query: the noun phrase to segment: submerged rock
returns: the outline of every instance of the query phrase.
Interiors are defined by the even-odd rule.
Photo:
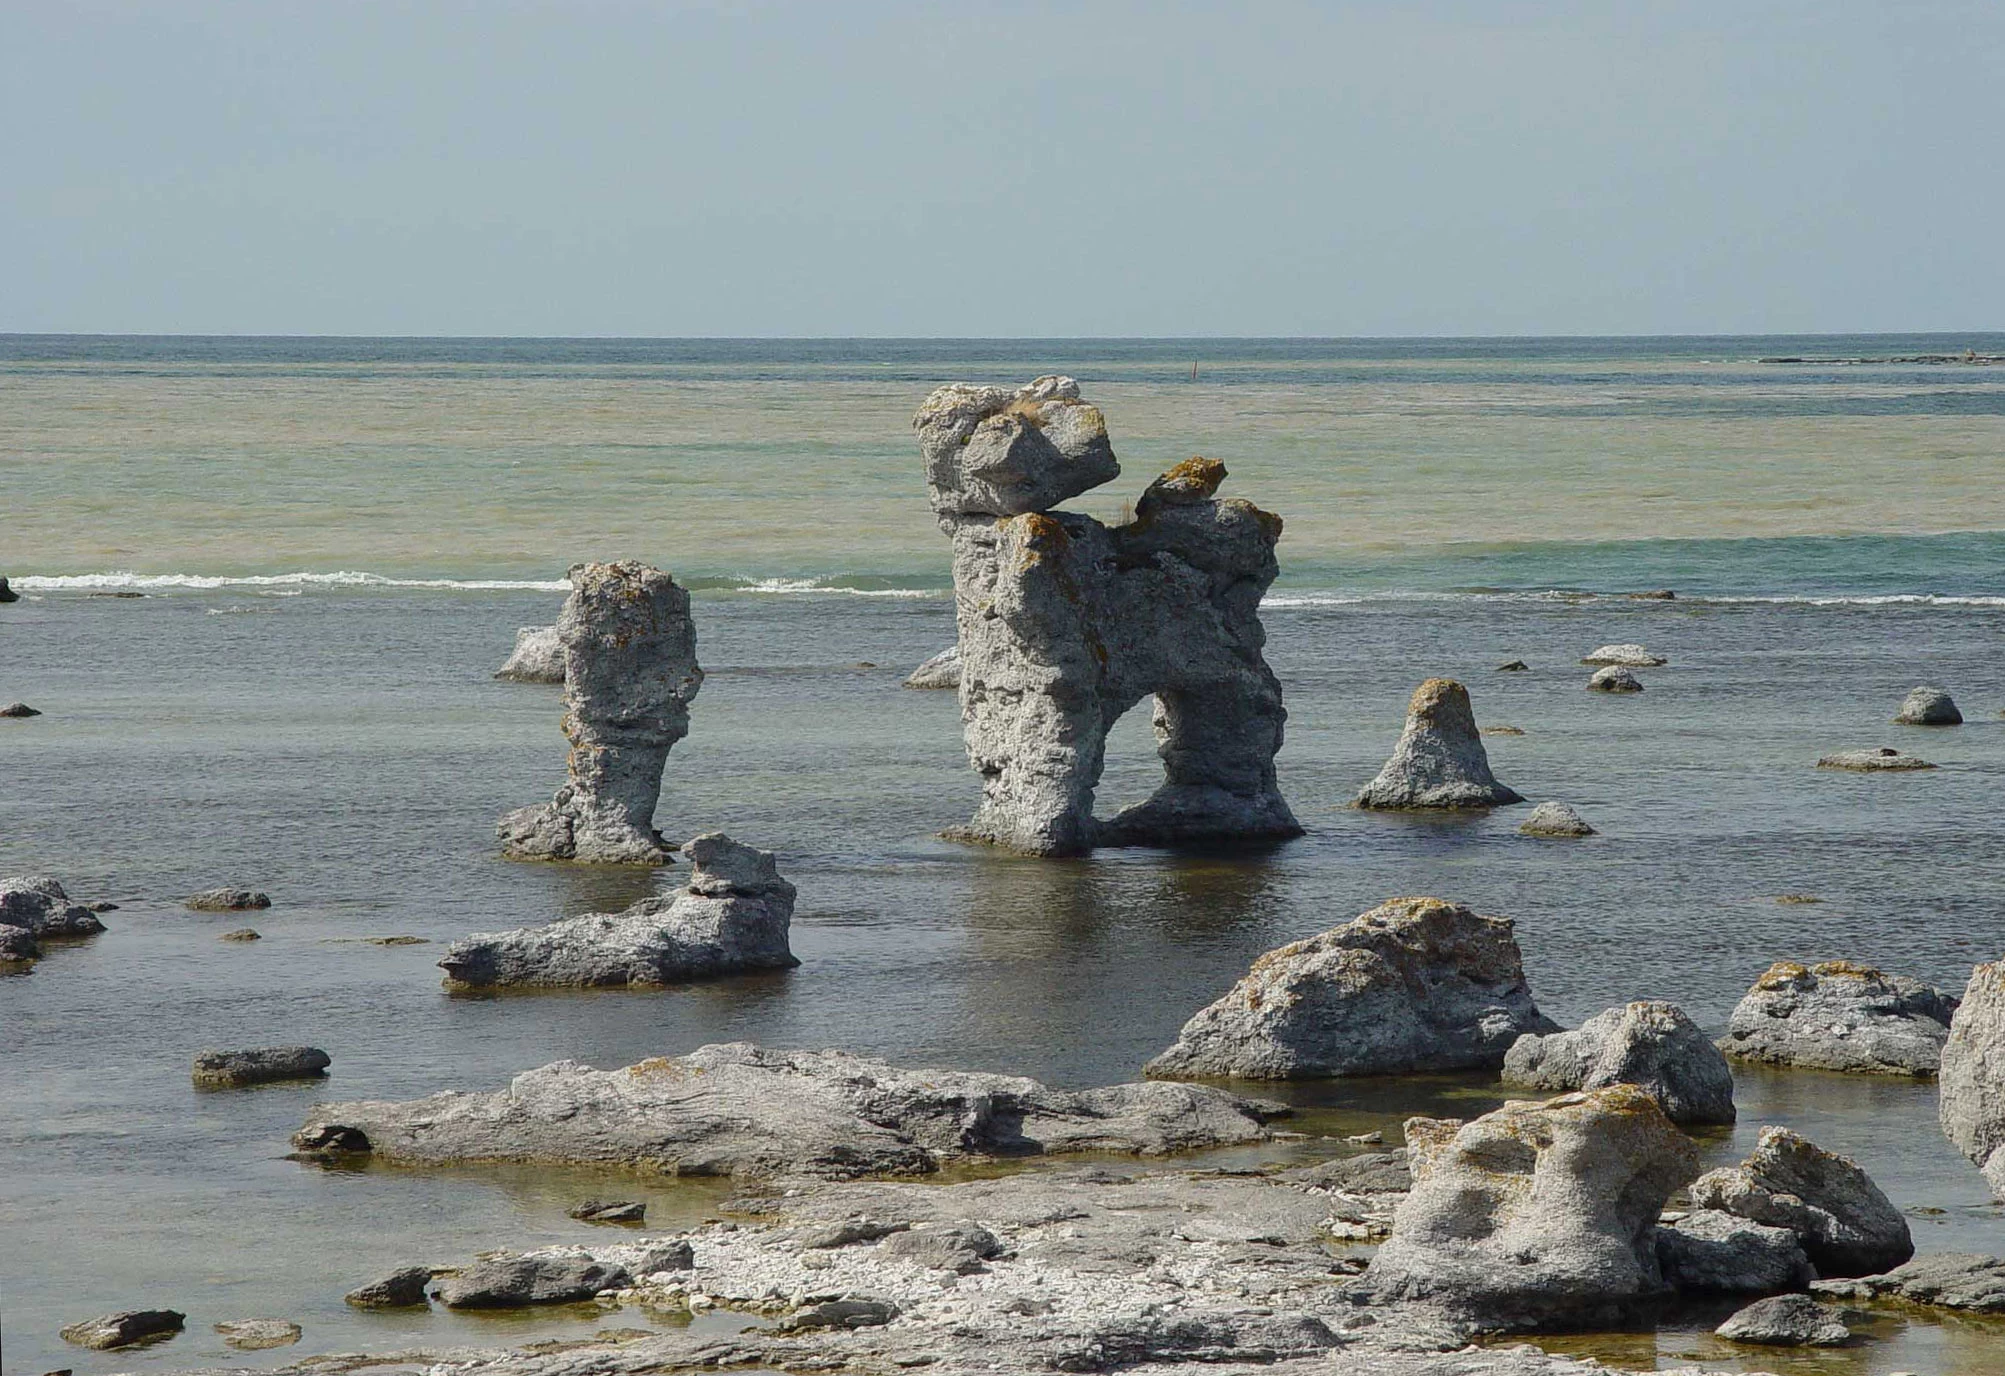
[[[1666,1283],[1682,1291],[1765,1294],[1801,1289],[1815,1279],[1816,1273],[1793,1230],[1761,1224],[1718,1210],[1698,1210],[1659,1227],[1656,1237],[1657,1258]]]
[[[170,1310],[140,1310],[115,1312],[64,1327],[59,1331],[63,1340],[77,1346],[98,1350],[108,1350],[166,1337],[183,1330],[186,1314]]]
[[[754,1176],[788,1173],[828,1176],[929,1173],[954,1160],[1092,1151],[1156,1154],[1265,1139],[1267,1120],[1286,1109],[1207,1088],[1165,1084],[1131,1084],[1063,1092],[1020,1077],[957,1071],[906,1070],[843,1052],[779,1052],[737,1042],[603,1072],[569,1060],[524,1073],[496,1094],[449,1092],[418,1101],[338,1103],[316,1107],[293,1141],[304,1152],[370,1152],[383,1161],[433,1165],[473,1160],[618,1164],[668,1174]]]
[[[1821,1277],[1870,1275],[1903,1263],[1915,1254],[1907,1221],[1854,1161],[1819,1148],[1789,1129],[1773,1126],[1762,1129],[1755,1149],[1740,1166],[1711,1170],[1693,1183],[1690,1194],[1696,1208],[1716,1210],[1794,1232]]]
[[[246,927],[232,930],[221,934],[217,940],[243,943],[254,942],[262,939],[262,935],[254,929]]]
[[[255,1318],[215,1323],[213,1327],[227,1346],[240,1350],[265,1350],[297,1343],[302,1336],[302,1328],[296,1323],[282,1319]]]
[[[505,680],[546,684],[562,684],[566,676],[565,649],[556,626],[518,628],[514,649],[494,677]]]
[[[1668,662],[1664,657],[1652,653],[1642,646],[1634,643],[1604,645],[1583,656],[1579,663],[1587,665],[1642,667],[1662,666]]]
[[[1130,522],[1111,529],[1088,515],[1048,509],[1119,474],[1101,411],[1081,399],[1077,382],[1053,375],[1016,390],[955,384],[932,392],[915,416],[934,513],[953,543],[964,734],[971,765],[983,779],[983,802],[972,821],[949,834],[1036,855],[1078,854],[1096,845],[1157,845],[1200,840],[1292,837],[1302,830],[1279,792],[1273,764],[1285,723],[1281,685],[1264,660],[1259,601],[1276,576],[1281,519],[1242,500],[1216,500],[1225,465],[1198,457],[1179,464],[1148,485]],[[1119,716],[1150,695],[1164,782],[1152,797],[1103,823],[1092,816],[1108,731]]]
[[[1893,1298],[1916,1304],[1981,1313],[2005,1314],[2005,1259],[1982,1254],[1944,1253],[1918,1257],[1881,1274],[1814,1283],[1813,1292],[1826,1297],[1864,1299]]]
[[[568,1211],[568,1216],[579,1221],[602,1224],[638,1224],[645,1220],[646,1204],[642,1201],[613,1201],[590,1199]]]
[[[1963,717],[1950,695],[1939,687],[1919,686],[1910,691],[1893,720],[1899,724],[1924,725],[1953,725],[1962,723]]]
[[[40,948],[32,932],[26,928],[0,924],[0,964],[32,962],[40,957]]]
[[[686,887],[678,893],[647,898],[618,913],[585,915],[542,926],[497,933],[478,933],[453,944],[439,964],[447,973],[446,983],[462,987],[531,986],[585,987],[653,986],[744,971],[793,967],[800,962],[790,952],[788,937],[796,890],[779,876],[772,853],[739,844],[718,832],[691,839],[685,849],[693,867]]]
[[[379,1279],[349,1291],[343,1298],[348,1305],[360,1308],[396,1308],[421,1306],[427,1303],[427,1289],[434,1273],[430,1267],[416,1266],[401,1269]]]
[[[445,1276],[431,1293],[447,1307],[469,1309],[511,1308],[540,1304],[572,1303],[591,1299],[603,1291],[628,1287],[633,1279],[624,1267],[604,1265],[588,1257],[522,1255],[484,1258],[454,1274]]]
[[[1716,1336],[1740,1343],[1775,1346],[1840,1346],[1850,1339],[1851,1333],[1836,1313],[1803,1294],[1787,1294],[1757,1301],[1732,1315],[1715,1330]]]
[[[23,719],[39,716],[44,713],[22,702],[13,702],[0,708],[0,718]]]
[[[1888,747],[1880,748],[1844,751],[1820,758],[1817,762],[1817,768],[1859,771],[1907,771],[1936,769],[1937,765]]]
[[[1624,667],[1612,665],[1598,670],[1591,676],[1586,686],[1589,691],[1615,694],[1644,692],[1644,686],[1636,676]]]
[[[1162,1077],[1191,1076],[1301,1078],[1498,1067],[1520,1033],[1559,1030],[1534,1005],[1509,919],[1479,916],[1467,907],[1432,898],[1394,899],[1345,925],[1264,954],[1230,992],[1186,1022],[1177,1043],[1148,1064],[1145,1074]]]
[[[1467,688],[1450,679],[1429,679],[1416,690],[1409,703],[1406,725],[1392,756],[1376,778],[1357,795],[1356,806],[1374,809],[1444,809],[1488,807],[1523,802],[1522,796],[1494,779],[1474,719]]]
[[[1995,1196],[2005,1200],[2005,960],[1976,965],[1951,1022],[1941,1053],[1939,1079],[1939,1123],[1950,1141],[1981,1169]]]
[[[195,1084],[212,1087],[237,1087],[284,1080],[322,1077],[331,1063],[329,1055],[321,1049],[305,1046],[288,1046],[235,1051],[207,1050],[194,1057],[192,1074]]]
[[[1657,1259],[1654,1228],[1664,1201],[1696,1171],[1696,1150],[1651,1096],[1631,1085],[1618,1085],[1538,1103],[1512,1102],[1472,1122],[1416,1118],[1406,1124],[1415,1187],[1396,1210],[1391,1235],[1370,1263],[1364,1282],[1375,1300],[1425,1300],[1486,1328],[1516,1329],[1607,1324],[1665,1289]]]
[[[20,928],[37,938],[86,936],[104,932],[104,926],[90,907],[71,902],[62,885],[53,877],[42,875],[24,875],[0,879],[0,926]]]
[[[1574,838],[1595,835],[1597,831],[1575,809],[1564,803],[1549,801],[1537,805],[1519,829],[1522,834],[1541,837]]]
[[[565,653],[564,733],[570,741],[569,778],[550,803],[509,813],[496,826],[505,854],[518,859],[664,864],[669,850],[652,825],[668,752],[688,731],[688,704],[702,684],[688,594],[667,574],[637,561],[577,564],[569,573],[573,588],[556,625]]]
[[[208,912],[261,910],[271,907],[271,899],[262,892],[230,887],[224,887],[202,891],[188,897],[184,904],[189,910]]]
[[[958,688],[961,678],[961,662],[959,644],[949,647],[920,664],[903,682],[905,688],[924,690],[942,690]]]
[[[1633,1084],[1656,1098],[1672,1121],[1682,1124],[1721,1124],[1735,1122],[1732,1076],[1724,1056],[1680,1008],[1664,1001],[1641,1001],[1604,1011],[1574,1031],[1520,1036],[1503,1059],[1502,1078],[1507,1082],[1550,1090],[1594,1090],[1617,1084]]]
[[[1496,672],[1524,672],[1529,671],[1529,665],[1522,660],[1512,660],[1496,666]]]
[[[1731,1057],[1777,1065],[1836,1071],[1926,1077],[1936,1074],[1957,1000],[1916,979],[1887,975],[1871,967],[1844,960],[1810,965],[1780,960],[1761,975],[1734,1010],[1720,1048]]]

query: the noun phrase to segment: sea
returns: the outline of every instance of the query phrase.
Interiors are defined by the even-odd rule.
[[[1394,895],[1435,894],[1513,919],[1540,1007],[1570,1025],[1628,999],[1670,998],[1712,1032],[1772,960],[1858,959],[1956,991],[2005,941],[2005,365],[2005,334],[1805,338],[909,341],[270,339],[0,336],[0,568],[22,600],[0,607],[0,696],[44,715],[0,722],[0,874],[51,873],[80,901],[114,901],[104,932],[0,980],[0,1357],[5,1374],[276,1365],[319,1353],[500,1345],[674,1321],[666,1315],[358,1313],[340,1295],[395,1267],[605,1235],[566,1217],[588,1195],[642,1198],[664,1231],[719,1215],[726,1185],[552,1169],[329,1169],[288,1159],[288,1138],[314,1101],[498,1088],[517,1072],[566,1057],[608,1067],[734,1039],[1098,1085],[1130,1078],[1262,951],[1342,923]],[[1279,779],[1307,834],[1280,847],[1028,860],[939,839],[976,806],[954,694],[903,689],[904,675],[955,638],[947,543],[930,516],[910,415],[944,381],[1018,382],[1069,373],[1106,414],[1122,476],[1072,505],[1114,520],[1158,471],[1196,453],[1225,462],[1226,487],[1286,520],[1264,622],[1290,714]],[[615,908],[678,884],[668,871],[506,863],[493,821],[548,796],[565,772],[559,689],[494,680],[519,628],[553,622],[575,561],[646,559],[692,588],[705,683],[667,767],[657,824],[672,839],[718,829],[773,852],[798,889],[793,970],[660,991],[452,997],[434,962],[459,936]],[[1708,1163],[1735,1161],[1772,1122],[1857,1159],[1907,1213],[1920,1249],[2005,1253],[2005,1215],[1938,1129],[1932,1084],[1737,1067],[1740,1124],[1703,1137]],[[1412,688],[1442,674],[1471,690],[1496,774],[1531,799],[1572,803],[1600,834],[1568,843],[1520,836],[1523,807],[1445,817],[1364,813],[1346,804],[1392,750]],[[1881,1316],[1856,1348],[1750,1357],[1709,1336],[1718,1306],[1642,1331],[1551,1342],[1627,1365],[1875,1376],[2005,1371],[2005,1326],[1915,1313]],[[1509,1093],[1481,1074],[1252,1086],[1295,1103],[1304,1139],[1206,1162],[1331,1155],[1416,1113],[1473,1116]],[[331,1052],[326,1081],[204,1093],[188,1077],[198,1050],[293,1043]],[[158,1346],[104,1355],[65,1345],[62,1325],[128,1307],[186,1311],[186,1333]],[[1115,727],[1100,811],[1147,796],[1160,772],[1144,708]],[[1668,659],[1633,696],[1587,694],[1582,656],[1605,642],[1638,642]],[[1889,744],[1940,766],[1897,776],[1818,771],[1820,755]],[[299,1346],[232,1353],[212,1325],[255,1316],[298,1321]],[[1908,689],[1949,689],[1966,724],[1916,729],[1890,720]],[[268,892],[266,911],[198,915],[182,898],[220,884]]]

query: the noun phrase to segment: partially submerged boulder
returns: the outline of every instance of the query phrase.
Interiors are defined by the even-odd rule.
[[[514,649],[494,677],[511,681],[561,685],[566,678],[565,649],[556,626],[518,628]]]
[[[0,924],[0,964],[32,962],[40,957],[41,951],[33,933],[26,928]]]
[[[684,849],[693,866],[688,883],[680,892],[646,898],[615,914],[588,914],[538,927],[475,934],[452,945],[440,963],[449,986],[478,989],[502,986],[587,987],[628,986],[649,987],[752,970],[798,966],[787,939],[797,890],[778,874],[773,854],[737,843],[722,833],[707,833],[690,841]]]
[[[1765,971],[1735,1008],[1720,1047],[1729,1057],[1771,1064],[1833,1071],[1926,1077],[1936,1074],[1957,1000],[1916,979],[1888,975],[1872,967],[1848,961],[1830,961],[1808,966],[1792,961],[1778,961]]]
[[[59,1331],[63,1340],[74,1345],[96,1350],[109,1350],[162,1339],[182,1331],[187,1315],[173,1310],[138,1310],[115,1312],[69,1325]]]
[[[1962,724],[1963,716],[1950,695],[1942,688],[1923,685],[1909,691],[1893,721],[1898,724],[1937,726]]]
[[[2005,1200],[2005,960],[1976,965],[1951,1022],[1941,1053],[1939,1077],[1939,1122],[1944,1133],[1983,1173],[1995,1196]]]
[[[595,1224],[638,1224],[644,1222],[647,1207],[645,1201],[619,1200],[603,1200],[594,1198],[587,1200],[569,1210],[567,1215],[572,1219]]]
[[[573,1303],[591,1299],[603,1291],[626,1288],[633,1280],[624,1267],[606,1265],[588,1256],[519,1255],[488,1257],[443,1278],[431,1293],[449,1308],[470,1309],[512,1308],[541,1304]]]
[[[1930,762],[1889,747],[1843,751],[1820,758],[1817,762],[1817,768],[1865,772],[1886,771],[1913,771],[1934,769],[1938,767]]]
[[[568,780],[548,804],[511,812],[496,825],[505,855],[519,859],[644,864],[666,864],[669,850],[652,824],[668,752],[689,730],[688,706],[703,682],[687,593],[668,574],[637,561],[579,564],[569,571],[573,587],[556,626],[565,654],[564,733],[571,743]]]
[[[1851,1332],[1837,1313],[1803,1294],[1787,1294],[1760,1300],[1738,1311],[1717,1327],[1716,1336],[1740,1343],[1773,1346],[1840,1346],[1849,1341]]]
[[[960,647],[956,644],[931,657],[918,666],[902,683],[905,688],[923,690],[945,690],[958,688],[961,680],[961,666]]]
[[[1524,835],[1553,838],[1576,838],[1594,835],[1597,831],[1575,809],[1564,803],[1549,801],[1537,805],[1518,830]]]
[[[1760,1224],[1722,1211],[1709,1209],[1692,1212],[1659,1227],[1656,1237],[1657,1256],[1666,1283],[1681,1291],[1766,1294],[1801,1289],[1816,1278],[1816,1272],[1802,1248],[1798,1235],[1789,1229]]]
[[[1186,1022],[1177,1043],[1148,1064],[1145,1074],[1160,1077],[1312,1078],[1497,1067],[1519,1034],[1559,1030],[1533,1003],[1509,919],[1480,916],[1467,907],[1431,897],[1394,899],[1344,925],[1264,954],[1230,992]]]
[[[1494,779],[1475,721],[1467,688],[1452,679],[1425,680],[1411,697],[1405,727],[1394,752],[1377,777],[1367,784],[1354,799],[1357,807],[1372,809],[1452,809],[1489,807],[1523,802],[1521,795]]]
[[[221,1336],[226,1346],[239,1350],[251,1351],[272,1349],[297,1343],[303,1337],[300,1325],[289,1320],[270,1318],[252,1318],[219,1322],[213,1325],[213,1330]]]
[[[17,719],[25,719],[44,715],[41,711],[23,702],[13,702],[0,707],[0,718]]]
[[[1415,1185],[1395,1213],[1392,1233],[1369,1265],[1364,1282],[1375,1300],[1428,1301],[1481,1328],[1520,1329],[1608,1324],[1665,1291],[1654,1242],[1658,1215],[1668,1197],[1696,1172],[1696,1150],[1651,1096],[1631,1085],[1617,1085],[1537,1103],[1513,1102],[1472,1122],[1415,1118],[1405,1125]]]
[[[423,1265],[403,1268],[348,1292],[344,1297],[345,1304],[359,1308],[397,1308],[423,1306],[427,1303],[427,1290],[433,1274],[432,1268]]]
[[[25,930],[37,938],[86,936],[104,932],[103,924],[89,907],[71,902],[62,885],[54,877],[43,875],[23,875],[0,879],[0,925]]]
[[[616,1164],[667,1174],[738,1176],[924,1174],[952,1161],[1085,1151],[1156,1154],[1265,1139],[1267,1121],[1287,1110],[1201,1086],[1133,1084],[1064,1092],[1021,1077],[956,1071],[908,1070],[838,1051],[780,1052],[737,1042],[603,1072],[569,1060],[524,1073],[496,1093],[449,1092],[418,1101],[337,1103],[316,1107],[293,1141],[308,1154],[370,1152],[383,1161],[425,1164],[483,1161]]]
[[[1662,666],[1668,662],[1665,657],[1654,654],[1641,645],[1632,643],[1602,645],[1581,658],[1580,663],[1587,665],[1639,667],[1651,667]]]
[[[1575,1031],[1520,1036],[1505,1056],[1501,1076],[1506,1082],[1550,1090],[1593,1090],[1617,1084],[1633,1084],[1654,1096],[1674,1123],[1684,1124],[1723,1124],[1735,1121],[1732,1075],[1723,1054],[1682,1010],[1666,1001],[1639,1001],[1598,1014]]]
[[[1821,1277],[1871,1275],[1906,1262],[1915,1251],[1905,1218],[1854,1161],[1819,1148],[1789,1129],[1771,1126],[1761,1130],[1756,1148],[1739,1166],[1711,1170],[1693,1183],[1690,1194],[1696,1208],[1716,1210],[1795,1233]]]
[[[322,1077],[332,1062],[325,1050],[307,1046],[281,1046],[234,1051],[206,1050],[194,1057],[192,1073],[195,1084],[206,1087],[237,1087],[285,1080]]]
[[[211,912],[244,911],[268,909],[271,905],[270,897],[262,892],[233,887],[221,887],[198,892],[185,899],[185,907],[192,911]]]
[[[1638,693],[1644,691],[1644,686],[1636,676],[1624,667],[1612,665],[1597,670],[1589,679],[1586,686],[1589,691],[1613,694]]]

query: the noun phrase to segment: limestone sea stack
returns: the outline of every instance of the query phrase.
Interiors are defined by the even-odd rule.
[[[787,943],[796,888],[779,875],[773,853],[740,844],[721,833],[708,833],[691,840],[683,850],[693,866],[687,885],[677,893],[646,898],[619,913],[583,915],[539,927],[475,934],[453,945],[440,962],[450,987],[542,986],[551,987],[654,986],[750,970],[788,968],[798,964]]]
[[[905,688],[924,690],[945,690],[958,688],[961,680],[961,664],[959,646],[951,646],[923,662],[902,682]]]
[[[512,858],[636,864],[666,864],[669,849],[652,825],[670,747],[689,732],[688,705],[702,684],[688,594],[668,574],[636,561],[579,564],[569,572],[573,587],[556,626],[565,654],[564,732],[571,743],[568,780],[549,804],[510,812],[496,826],[505,853]]]
[[[1833,1071],[1926,1077],[1936,1074],[1957,1000],[1920,981],[1844,960],[1807,965],[1781,960],[1764,972],[1734,1009],[1720,1047],[1730,1057],[1776,1065]]]
[[[1393,754],[1379,774],[1358,793],[1355,805],[1366,809],[1444,809],[1483,808],[1524,802],[1521,795],[1494,779],[1475,721],[1467,689],[1455,680],[1437,678],[1424,681],[1410,698],[1405,726]]]
[[[1559,1027],[1538,1011],[1524,977],[1521,956],[1508,919],[1480,916],[1466,907],[1434,898],[1397,898],[1340,927],[1264,954],[1226,995],[1187,1021],[1176,1044],[1149,1063],[1145,1073],[1159,1077],[1315,1078],[1499,1067],[1520,1034],[1556,1032]]]
[[[1940,726],[1961,724],[1964,718],[1950,695],[1942,688],[1930,686],[1918,686],[1910,691],[1893,720],[1898,724]]]
[[[513,651],[493,677],[512,681],[551,684],[562,684],[565,680],[565,649],[556,626],[518,628]]]
[[[2005,960],[1976,965],[1954,1015],[1941,1053],[1939,1077],[1939,1122],[1944,1133],[1983,1173],[1994,1195],[2005,1200]]]
[[[334,1103],[316,1108],[292,1140],[300,1152],[337,1156],[367,1153],[384,1162],[429,1165],[487,1161],[616,1165],[668,1175],[765,1176],[791,1174],[831,1177],[930,1174],[950,1162],[1087,1151],[1150,1155],[1264,1140],[1267,1120],[1288,1112],[1283,1106],[1197,1086],[1149,1083],[1064,1092],[1021,1077],[947,1070],[907,1070],[839,1051],[784,1052],[738,1043],[703,1047],[685,1056],[656,1058],[607,1072],[568,1060],[523,1073],[497,1093],[448,1092],[415,1101]]]
[[[1685,1124],[1722,1124],[1735,1122],[1732,1075],[1724,1056],[1680,1008],[1664,1001],[1641,1001],[1604,1011],[1574,1031],[1520,1036],[1505,1057],[1501,1076],[1506,1082],[1548,1090],[1594,1090],[1617,1084],[1633,1084],[1654,1096],[1674,1123]]]
[[[1259,602],[1276,575],[1281,519],[1243,500],[1215,498],[1226,467],[1203,457],[1180,463],[1148,486],[1128,523],[1110,528],[1089,516],[1050,509],[1119,474],[1103,416],[1070,378],[1047,376],[1018,389],[955,384],[932,392],[914,417],[935,515],[953,545],[964,734],[971,765],[983,779],[983,801],[971,822],[949,834],[1030,854],[1075,855],[1095,846],[1290,837],[1302,830],[1278,790],[1273,763],[1286,721],[1280,685],[1264,659]],[[1165,781],[1151,798],[1102,823],[1092,813],[1108,729],[1124,712],[1149,695]]]

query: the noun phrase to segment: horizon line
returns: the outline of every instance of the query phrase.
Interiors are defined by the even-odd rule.
[[[2005,336],[2005,327],[1976,329],[1718,332],[1293,335],[1240,334],[1194,335],[1109,334],[1105,335],[797,335],[772,334],[720,335],[336,333],[115,331],[0,331],[0,340],[179,340],[370,340],[536,342],[789,343],[1201,343],[1472,342],[1572,340],[1830,339]]]

